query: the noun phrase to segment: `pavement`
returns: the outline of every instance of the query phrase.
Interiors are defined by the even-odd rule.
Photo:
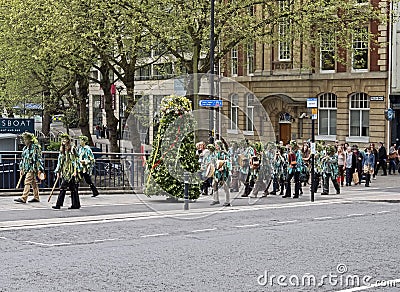
[[[184,210],[184,201],[167,202],[164,197],[147,197],[141,194],[103,194],[93,199],[89,194],[81,195],[82,208],[78,210],[67,210],[69,200],[66,196],[65,207],[59,211],[51,209],[55,196],[49,204],[43,195],[40,203],[15,204],[11,196],[0,196],[0,260],[3,264],[0,276],[0,291],[241,291],[400,291],[400,281],[398,244],[400,240],[398,221],[400,209],[400,175],[383,177],[378,176],[369,189],[362,186],[343,187],[340,195],[322,196],[316,193],[315,202],[310,202],[309,188],[304,188],[304,195],[299,199],[284,199],[278,196],[270,196],[260,199],[236,198],[232,202],[232,207],[210,206],[211,197],[202,197],[189,205],[190,210]],[[315,283],[306,283],[309,278],[315,278]],[[220,197],[223,204],[223,192]]]

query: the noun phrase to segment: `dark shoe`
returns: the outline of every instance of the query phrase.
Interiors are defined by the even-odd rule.
[[[232,205],[228,202],[226,202],[222,205],[225,207],[231,206]]]
[[[283,196],[281,197],[283,198],[290,198],[290,196],[285,195]]]
[[[298,194],[297,196],[293,196],[293,199],[298,199],[299,198]]]
[[[54,205],[56,206],[52,206],[53,209],[60,209],[60,206]]]
[[[214,202],[210,203],[211,206],[216,205],[221,203],[218,201],[212,201]]]
[[[272,192],[269,194],[273,195],[277,195],[277,193],[276,192]]]
[[[250,195],[246,194],[242,194],[241,197],[248,197]]]
[[[328,193],[324,192],[322,192],[321,195],[330,195]]]
[[[30,203],[39,202],[41,201],[35,198],[32,199],[28,201]]]
[[[90,197],[97,197],[99,194],[100,193],[95,193]]]
[[[340,191],[337,191],[336,194],[339,195],[340,193]]]
[[[68,207],[68,209],[80,209],[80,207],[74,207],[70,206],[72,207]]]
[[[365,187],[370,187],[370,185],[368,184],[366,184]]]
[[[18,199],[14,199],[15,202],[20,203],[27,203],[25,201],[20,198],[16,198]]]

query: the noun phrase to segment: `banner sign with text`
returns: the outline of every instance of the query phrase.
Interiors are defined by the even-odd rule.
[[[34,128],[35,124],[34,119],[12,118],[0,118],[0,133],[4,133],[21,134],[25,132],[35,133],[34,132]]]

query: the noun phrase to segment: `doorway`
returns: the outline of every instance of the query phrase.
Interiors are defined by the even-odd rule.
[[[279,123],[279,133],[280,141],[283,141],[284,145],[285,145],[290,142],[291,138],[291,123]]]

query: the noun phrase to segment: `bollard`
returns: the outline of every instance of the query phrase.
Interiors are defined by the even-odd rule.
[[[187,171],[186,173],[185,171],[184,176],[184,210],[189,210],[189,180],[188,182],[189,178]]]

